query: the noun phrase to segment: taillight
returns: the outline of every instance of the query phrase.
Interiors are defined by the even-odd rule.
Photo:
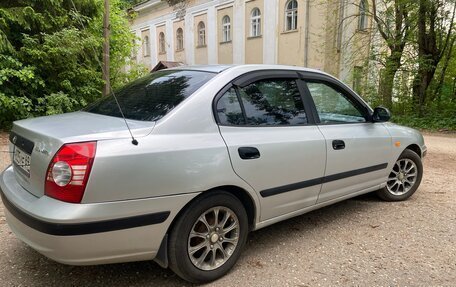
[[[46,195],[62,201],[74,203],[80,203],[82,199],[92,166],[96,151],[97,142],[84,142],[82,143],[73,143],[63,145],[53,158],[48,168],[45,185],[45,193]]]

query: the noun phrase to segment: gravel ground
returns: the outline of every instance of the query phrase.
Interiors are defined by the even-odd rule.
[[[424,136],[428,147],[428,155],[424,161],[425,173],[421,186],[413,197],[406,202],[394,203],[380,202],[374,195],[365,195],[288,220],[250,234],[248,243],[238,263],[226,277],[206,286],[320,286],[341,285],[384,286],[388,285],[413,286],[456,286],[456,136],[433,134]],[[0,205],[0,286],[185,286],[189,285],[168,270],[163,270],[153,262],[144,262],[84,267],[78,267],[62,265],[49,260],[28,247],[14,236],[5,222],[2,205]],[[9,164],[7,153],[0,153],[0,170]],[[0,150],[5,150],[7,139],[5,134],[0,134]]]

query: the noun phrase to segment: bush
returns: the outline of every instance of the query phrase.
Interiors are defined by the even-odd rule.
[[[102,33],[102,14],[104,0],[24,0],[17,3],[13,1],[0,2],[0,129],[8,129],[12,121],[30,117],[75,111],[100,98],[102,86],[101,59],[103,38]],[[111,81],[114,87],[144,74],[145,70],[127,62],[134,45],[134,36],[130,31],[124,2],[120,0],[111,0],[110,22],[112,31],[110,39],[110,57]],[[128,64],[133,67],[132,72],[125,72],[124,67]]]
[[[430,115],[423,117],[419,117],[415,115],[393,116],[392,121],[399,124],[411,127],[422,130],[437,131],[456,131],[456,116],[450,117],[440,114],[436,114],[434,115]]]

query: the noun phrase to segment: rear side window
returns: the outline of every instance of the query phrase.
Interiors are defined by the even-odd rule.
[[[232,88],[225,93],[220,99],[217,104],[217,111],[220,123],[227,125],[271,126],[294,125],[298,125],[307,124],[307,117],[297,84],[294,79],[268,79],[255,82],[243,88]]]
[[[129,84],[114,92],[117,97],[120,105],[126,118],[134,120],[151,121],[155,121],[160,119],[185,99],[191,95],[203,85],[217,74],[200,71],[170,70],[165,70],[152,73]],[[121,114],[116,104],[114,97],[112,95],[102,99],[85,109],[88,112],[117,117],[121,117]]]
[[[245,120],[237,95],[236,91],[234,87],[232,87],[225,93],[223,97],[220,98],[217,105],[217,111],[220,123],[227,125],[245,125]]]

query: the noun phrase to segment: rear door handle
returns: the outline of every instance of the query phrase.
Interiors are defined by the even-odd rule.
[[[345,142],[342,140],[333,140],[332,142],[332,146],[334,150],[340,150],[345,149]]]
[[[247,160],[260,158],[260,153],[258,149],[254,147],[239,147],[238,150],[239,155],[241,159]]]

